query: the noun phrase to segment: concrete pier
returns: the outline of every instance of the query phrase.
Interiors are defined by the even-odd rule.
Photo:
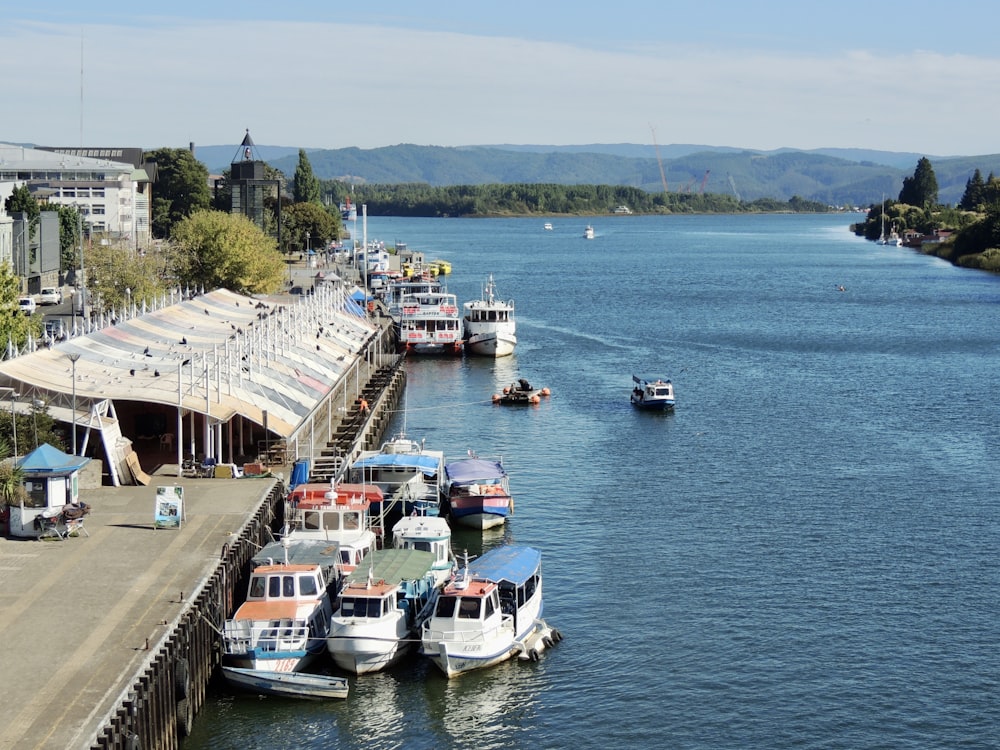
[[[94,508],[84,522],[89,536],[41,541],[0,539],[0,630],[4,635],[0,689],[5,718],[0,724],[0,748],[89,748],[110,714],[115,710],[207,581],[218,570],[224,548],[230,547],[280,484],[276,479],[211,480],[156,477],[149,487],[106,487],[87,493],[84,499]],[[155,486],[182,484],[187,518],[179,529],[153,529]]]

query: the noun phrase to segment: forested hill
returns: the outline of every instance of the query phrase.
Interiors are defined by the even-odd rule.
[[[526,183],[618,185],[638,188],[650,192],[667,192],[729,194],[744,200],[771,198],[784,201],[796,196],[830,205],[869,205],[899,195],[903,178],[911,175],[921,155],[857,150],[776,151],[768,152],[709,147],[672,145],[660,147],[663,177],[654,147],[628,144],[577,146],[505,146],[442,147],[405,144],[373,149],[306,150],[313,172],[320,179],[359,184],[423,183],[436,186]],[[1000,175],[1000,155],[951,157],[930,157],[938,182],[941,203],[958,203],[974,170]],[[297,147],[257,147],[262,157],[291,178],[299,161]],[[212,172],[222,172],[232,155],[232,147],[200,147],[196,154]],[[637,156],[645,149],[650,156]]]

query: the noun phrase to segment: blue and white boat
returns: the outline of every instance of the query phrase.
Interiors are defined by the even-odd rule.
[[[335,583],[330,569],[317,564],[285,563],[258,566],[252,571],[246,600],[224,624],[222,666],[266,672],[292,673],[304,671],[308,665],[326,650],[326,640],[333,610],[329,590]]]
[[[348,472],[350,481],[359,484],[380,487],[385,498],[380,502],[372,502],[370,509],[372,521],[382,529],[390,528],[389,520],[393,521],[404,515],[438,515],[440,506],[444,477],[444,452],[425,448],[424,442],[418,442],[401,433],[382,444],[378,451],[363,451],[352,461]]]
[[[536,661],[543,650],[561,639],[561,635],[543,620],[541,554],[539,550],[525,546],[505,545],[491,550],[466,565],[438,597],[433,615],[424,623],[421,635],[421,653],[429,658],[448,677],[497,664],[515,656]]]
[[[643,410],[655,410],[660,411],[673,410],[675,406],[674,388],[670,380],[659,378],[644,378],[634,375],[632,376],[633,386],[630,397],[632,405]]]
[[[399,660],[416,641],[421,625],[432,612],[439,589],[439,585],[433,571],[434,557],[429,551],[390,548],[376,551],[349,575],[342,590],[339,610],[333,615],[327,643],[332,658],[340,668],[359,675],[384,669]]]
[[[456,524],[480,530],[502,525],[513,510],[513,501],[510,494],[508,476],[501,460],[479,458],[474,456],[445,463],[445,498],[443,504],[444,511]]]

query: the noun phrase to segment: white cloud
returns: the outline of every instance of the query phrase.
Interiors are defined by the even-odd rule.
[[[660,144],[688,142],[756,148],[841,146],[945,154],[997,152],[992,129],[1000,104],[982,92],[994,90],[1000,76],[1000,60],[922,51],[889,54],[860,50],[810,55],[671,44],[605,51],[562,43],[326,23],[236,22],[163,22],[147,28],[90,25],[83,27],[12,23],[3,33],[0,60],[6,70],[18,70],[1,139],[70,146],[80,142],[81,32],[83,41],[83,140],[86,145],[135,145],[147,147],[238,143],[247,127],[258,143],[331,148],[354,146],[367,148],[404,142],[426,144],[651,142],[649,123],[655,123]]]

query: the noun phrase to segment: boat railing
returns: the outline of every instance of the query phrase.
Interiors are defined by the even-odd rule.
[[[512,615],[504,614],[496,625],[483,629],[468,630],[464,629],[435,629],[431,627],[433,616],[423,623],[424,638],[433,641],[447,641],[463,643],[467,643],[490,640],[505,629],[514,633],[514,619]]]
[[[306,622],[299,620],[293,621],[287,620],[264,624],[230,620],[225,623],[224,632],[224,652],[228,654],[242,654],[254,649],[267,652],[282,652],[301,651],[306,648],[310,637],[310,629]]]

